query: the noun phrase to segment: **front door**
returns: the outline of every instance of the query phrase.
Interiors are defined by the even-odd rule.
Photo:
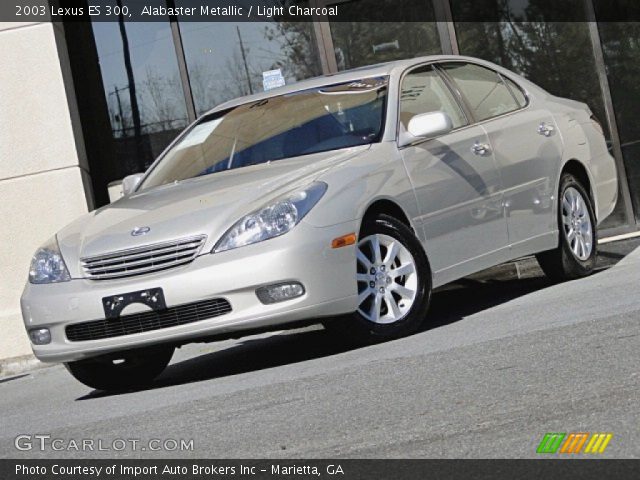
[[[432,268],[435,285],[439,285],[502,261],[508,242],[506,223],[502,207],[502,198],[500,178],[487,134],[482,127],[469,125],[465,115],[439,73],[430,65],[410,71],[403,79],[401,88],[400,129],[406,129],[409,121],[415,114],[442,111],[452,118],[454,130],[448,134],[405,147],[401,150],[404,163],[415,191],[420,211],[416,226],[423,229],[426,242],[425,246]]]

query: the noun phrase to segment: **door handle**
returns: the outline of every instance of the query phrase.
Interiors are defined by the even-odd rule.
[[[476,155],[481,156],[487,155],[490,151],[490,149],[489,145],[484,143],[481,143],[477,140],[471,148],[471,152]]]
[[[555,126],[543,122],[538,126],[537,131],[537,133],[544,136],[549,137],[550,137],[555,130]]]

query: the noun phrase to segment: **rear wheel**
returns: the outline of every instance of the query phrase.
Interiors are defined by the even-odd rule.
[[[381,214],[363,227],[356,251],[356,279],[358,291],[358,307],[355,313],[325,323],[325,327],[347,339],[355,340],[359,342],[373,342],[402,337],[418,330],[425,320],[431,293],[431,274],[427,258],[419,241],[406,225],[390,216]]]
[[[560,184],[558,208],[559,245],[556,249],[538,254],[537,259],[544,273],[555,282],[580,278],[591,274],[595,267],[597,252],[597,232],[594,212],[590,198],[582,184],[572,174],[563,174]]]
[[[142,387],[152,382],[168,365],[174,352],[174,347],[167,347],[163,346],[124,352],[120,354],[93,358],[67,363],[65,365],[69,372],[80,382],[94,389],[109,391],[119,391]]]

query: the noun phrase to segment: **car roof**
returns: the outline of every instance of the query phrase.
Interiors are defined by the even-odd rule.
[[[459,60],[480,63],[493,66],[488,62],[470,57],[447,55],[432,55],[382,63],[364,67],[360,67],[333,74],[329,74],[295,82],[289,85],[272,89],[268,91],[236,98],[218,105],[206,113],[209,113],[280,95],[284,95],[334,84],[344,83],[370,77],[398,75],[411,66],[429,62]]]

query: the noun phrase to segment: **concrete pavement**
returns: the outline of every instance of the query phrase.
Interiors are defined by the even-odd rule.
[[[0,456],[19,458],[48,457],[197,457],[201,458],[286,457],[536,457],[535,449],[546,432],[610,432],[615,435],[603,457],[640,457],[640,296],[637,292],[640,275],[640,249],[623,258],[618,264],[587,279],[556,285],[549,284],[533,266],[523,278],[473,277],[434,295],[430,329],[408,338],[364,348],[345,350],[319,327],[208,345],[191,345],[178,351],[170,367],[149,390],[113,395],[94,392],[73,380],[61,365],[0,381]],[[18,434],[47,434],[64,440],[101,439],[109,446],[114,439],[194,439],[193,451],[155,452],[127,449],[121,452],[17,451],[13,442]],[[608,249],[611,264],[628,252],[618,246]]]

